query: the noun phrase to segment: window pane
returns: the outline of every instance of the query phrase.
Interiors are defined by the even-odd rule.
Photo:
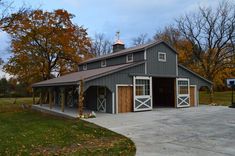
[[[136,95],[143,95],[144,87],[142,86],[136,86]]]
[[[132,61],[133,59],[133,54],[128,54],[127,57],[127,61]]]
[[[149,85],[150,81],[148,80],[140,79],[136,79],[136,95],[150,95],[150,86]]]
[[[188,86],[179,86],[179,94],[188,94]]]

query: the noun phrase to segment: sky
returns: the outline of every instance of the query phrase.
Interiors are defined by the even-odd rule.
[[[175,19],[187,13],[195,11],[199,6],[209,6],[214,7],[221,1],[217,0],[95,0],[27,0],[14,0],[16,1],[12,4],[16,7],[25,6],[30,6],[33,8],[38,8],[49,11],[52,11],[56,9],[65,9],[69,12],[75,15],[73,22],[88,29],[88,35],[93,38],[96,33],[103,33],[109,40],[114,41],[116,32],[120,30],[120,38],[126,45],[126,47],[131,47],[132,39],[142,34],[147,34],[150,39],[157,30],[162,30],[166,25],[173,24]],[[9,46],[10,40],[6,33],[0,31],[0,56],[6,63],[11,54],[7,50]],[[9,75],[3,72],[0,66],[0,77],[9,77]]]

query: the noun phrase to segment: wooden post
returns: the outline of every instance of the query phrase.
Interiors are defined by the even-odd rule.
[[[54,94],[54,99],[53,104],[55,107],[57,100],[56,101],[57,97],[57,96],[55,88],[53,92]]]
[[[49,104],[51,110],[52,108],[52,88],[49,88]]]
[[[35,105],[35,98],[34,87],[32,91],[33,97],[33,105]]]
[[[41,107],[42,105],[42,89],[40,89],[39,101],[40,105]]]
[[[64,107],[65,101],[64,88],[59,89],[61,90],[61,111],[64,112]]]
[[[78,107],[79,115],[81,116],[83,113],[83,104],[84,98],[83,91],[84,87],[83,84],[83,80],[80,80],[79,88],[79,92]]]

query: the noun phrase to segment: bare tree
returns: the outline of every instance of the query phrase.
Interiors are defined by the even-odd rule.
[[[235,7],[233,3],[227,1],[221,3],[217,8],[213,10],[212,8],[208,7],[207,8],[203,7],[199,7],[198,12],[188,14],[176,20],[180,33],[190,42],[192,46],[192,50],[194,57],[198,63],[202,72],[207,79],[213,81],[217,74],[221,71],[232,66],[232,57],[234,57],[234,53],[235,25]]]
[[[4,62],[2,58],[1,57],[0,60],[0,67]]]
[[[141,34],[135,38],[132,39],[132,41],[133,45],[138,46],[136,45],[146,44],[144,43],[148,42],[147,36],[149,36],[145,33],[143,34]]]
[[[107,39],[104,34],[100,33],[102,34],[99,33],[97,35],[96,33],[92,43],[92,47],[91,50],[92,54],[96,55],[97,56],[104,55],[112,52],[112,42]]]
[[[172,25],[168,25],[170,26],[166,26],[163,30],[157,30],[154,36],[153,37],[154,40],[158,41],[162,40],[166,42],[170,45],[173,46],[178,42],[181,40],[182,40],[182,36],[178,29]]]

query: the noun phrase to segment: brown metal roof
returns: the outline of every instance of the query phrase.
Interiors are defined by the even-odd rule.
[[[79,64],[80,65],[86,63],[88,63],[100,60],[114,57],[127,54],[129,53],[138,52],[142,50],[144,50],[151,47],[161,43],[164,43],[165,44],[170,48],[176,53],[177,53],[170,45],[163,41],[156,41],[149,43],[140,45],[133,47],[129,48],[116,52],[100,56],[92,58],[89,59]]]
[[[78,81],[83,79],[84,81],[89,80],[89,81],[96,78],[106,75],[122,70],[144,63],[144,61],[140,62],[136,62],[125,64],[118,65],[106,67],[104,68],[93,69],[89,70],[81,71],[69,74],[59,77],[44,81],[36,83],[33,84],[32,87],[39,87],[54,86],[71,85],[75,85],[79,83],[80,82]]]

